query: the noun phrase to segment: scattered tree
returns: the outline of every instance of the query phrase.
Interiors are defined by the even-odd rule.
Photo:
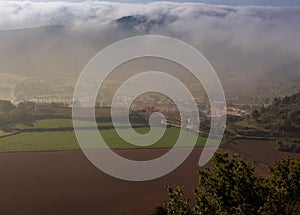
[[[15,107],[10,101],[4,100],[0,100],[0,113],[2,112],[6,113],[9,112],[15,108]]]
[[[254,111],[253,109],[252,116],[256,121],[260,116],[260,113],[256,108]]]

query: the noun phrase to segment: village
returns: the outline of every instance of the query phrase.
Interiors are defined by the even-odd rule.
[[[202,129],[198,127],[196,123],[197,119],[193,118],[194,114],[190,111],[191,100],[182,97],[177,99],[177,103],[182,107],[185,115],[181,116],[175,102],[166,96],[158,94],[147,94],[133,98],[124,96],[116,98],[112,107],[112,99],[104,98],[97,98],[95,105],[96,118],[98,116],[110,118],[110,109],[113,108],[117,111],[124,113],[124,110],[129,107],[131,115],[135,115],[145,120],[145,123],[153,113],[161,113],[166,119],[160,122],[163,124],[168,124],[174,126],[179,126],[201,132],[199,131]],[[254,109],[260,108],[260,105],[256,104],[239,104],[236,98],[226,100],[226,110],[222,109],[222,104],[218,101],[212,101],[212,107],[210,107],[209,102],[204,98],[197,97],[193,99],[197,105],[199,118],[203,128],[209,128],[210,120],[213,117],[222,117],[226,113],[227,122],[232,122],[242,120],[251,114]],[[40,116],[47,115],[51,115],[70,118],[72,117],[72,107],[82,107],[78,99],[78,98],[65,97],[61,98],[51,95],[42,95],[40,96],[36,96],[30,100],[26,101],[18,101],[14,102],[14,105],[22,104],[26,110],[30,111],[34,115]]]

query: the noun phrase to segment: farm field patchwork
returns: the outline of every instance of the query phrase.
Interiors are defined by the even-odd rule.
[[[40,132],[26,132],[7,137],[0,138],[0,152],[32,151],[44,151],[67,150],[76,150],[80,149],[74,131],[48,131]],[[152,145],[143,147],[130,144],[120,138],[115,129],[105,129],[101,130],[101,126],[110,126],[112,123],[97,123],[100,127],[100,133],[110,148],[118,149],[149,148],[168,148],[174,145],[178,137],[180,130],[179,128],[167,128],[165,133],[162,138]],[[72,127],[72,120],[68,119],[51,119],[47,120],[37,120],[32,126],[22,125],[17,125],[16,128],[55,128]],[[178,147],[186,147],[190,146],[191,138],[194,138],[196,134],[182,129],[182,134],[184,137],[185,142]],[[203,146],[207,139],[198,135],[198,138],[196,146]],[[135,128],[136,132],[142,134],[149,132],[149,127],[143,127],[141,128]],[[89,144],[89,135],[87,135],[86,144],[86,148],[100,148],[94,144]],[[153,128],[153,132],[159,134],[161,128]],[[137,137],[135,140],[136,142],[143,141]],[[0,131],[0,136],[5,132]],[[127,128],[121,129],[126,132]],[[91,131],[87,131],[87,134]]]

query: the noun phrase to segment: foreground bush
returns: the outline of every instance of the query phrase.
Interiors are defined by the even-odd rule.
[[[177,187],[173,188],[167,185],[168,196],[169,200],[155,210],[154,215],[192,215],[196,214],[213,215],[240,215],[244,214],[255,215],[300,215],[300,164],[299,160],[288,158],[274,164],[272,171],[272,175],[268,178],[259,177],[254,174],[254,164],[246,162],[237,155],[229,156],[228,153],[218,153],[214,156],[212,167],[203,169],[198,171],[199,179],[199,185],[194,190],[195,200],[194,204],[190,204],[183,196],[183,187]]]

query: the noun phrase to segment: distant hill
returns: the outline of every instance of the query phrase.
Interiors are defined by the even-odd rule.
[[[192,30],[196,27],[187,25],[187,29],[182,32],[175,30],[169,31],[168,27],[177,25],[180,20],[177,16],[158,12],[155,16],[136,14],[135,13],[109,20],[107,26],[96,28],[81,27],[80,29],[69,26],[44,26],[32,28],[13,30],[0,30],[0,50],[5,50],[0,53],[0,99],[19,100],[17,101],[27,100],[40,95],[51,95],[59,97],[72,97],[74,86],[81,71],[95,54],[112,43],[131,36],[149,34],[161,34],[174,37],[185,41],[194,46],[204,54],[215,69],[222,83],[227,98],[238,98],[238,102],[245,103],[251,102],[256,98],[258,99],[256,103],[263,102],[276,96],[290,95],[300,90],[300,61],[295,60],[297,56],[282,58],[272,61],[265,66],[258,62],[252,63],[252,56],[248,56],[242,48],[237,49],[232,46],[228,45],[226,41],[212,42],[203,39],[201,35],[194,39],[185,36],[186,32]],[[121,72],[113,77],[113,82],[120,82],[125,77],[124,73],[153,69],[153,71],[166,71],[179,74],[181,80],[191,86],[195,80],[191,75],[187,77],[187,72],[177,65],[164,64],[151,61],[144,61],[135,67],[124,66]],[[201,17],[223,17],[231,11],[222,10],[218,13],[211,12],[207,14],[199,10]],[[238,60],[239,56],[243,56],[243,61]]]
[[[291,96],[287,96],[280,98],[275,98],[270,106],[266,108],[261,108],[260,112],[260,116],[258,119],[259,123],[263,124],[265,128],[270,129],[280,134],[291,135],[295,135],[300,137],[300,92]]]
[[[282,98],[275,97],[271,105],[267,107],[262,106],[259,110],[254,110],[252,115],[242,121],[232,123],[227,126],[227,132],[233,134],[242,138],[267,139],[276,139],[276,146],[280,151],[296,152],[300,153],[300,93],[289,96],[281,97]]]
[[[300,138],[300,92],[291,96],[280,97],[275,97],[271,105],[267,107],[262,106],[259,110],[254,110],[252,114],[249,118],[244,119],[244,121],[233,123],[234,127],[233,128],[239,133],[243,135],[250,136],[264,136],[291,137],[295,137]]]
[[[112,23],[117,25],[117,27],[127,30],[136,30],[140,32],[149,33],[150,30],[156,27],[162,27],[173,22],[177,19],[177,17],[164,14],[158,14],[160,15],[154,17],[150,17],[145,15],[135,15],[125,16],[115,20]]]
[[[255,93],[260,97],[273,97],[280,96],[291,95],[295,93],[300,92],[300,61],[296,62],[294,62],[289,64],[281,65],[269,71],[264,74],[263,80],[259,81],[257,85],[255,85],[254,90],[255,88]]]

